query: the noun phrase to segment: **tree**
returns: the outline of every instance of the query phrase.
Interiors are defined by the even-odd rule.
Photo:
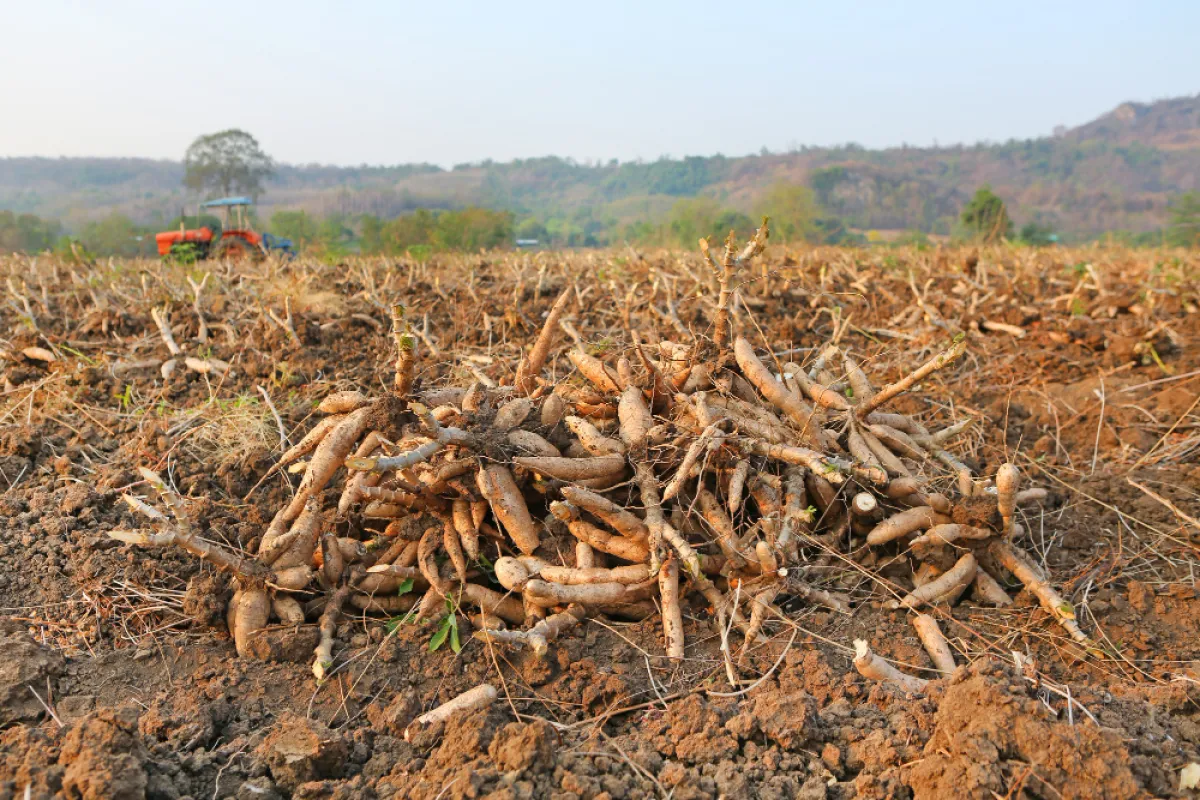
[[[377,215],[363,214],[360,220],[360,245],[361,251],[364,255],[373,254],[379,254],[384,251],[383,242],[383,223]]]
[[[246,194],[255,199],[264,192],[263,181],[274,174],[274,162],[261,148],[253,136],[241,130],[231,129],[197,138],[187,149],[184,159],[185,172],[184,185],[199,192],[210,190],[217,191],[223,196]]]
[[[1023,243],[1034,246],[1046,246],[1057,242],[1057,237],[1052,227],[1033,222],[1021,226],[1019,238]]]
[[[1002,200],[992,192],[990,186],[985,185],[979,189],[964,208],[960,218],[962,225],[970,237],[988,243],[1012,236],[1013,223]]]
[[[1166,238],[1168,243],[1175,246],[1190,247],[1200,247],[1200,192],[1193,191],[1184,194],[1174,200],[1169,206],[1170,219],[1166,232]]]
[[[294,243],[297,249],[305,249],[315,242],[319,236],[319,229],[318,224],[305,210],[280,210],[272,214],[269,228],[276,235],[291,239]]]
[[[514,234],[517,239],[522,240],[536,240],[541,243],[545,244],[549,238],[549,232],[546,226],[542,221],[535,217],[529,217],[524,219],[516,226]]]
[[[719,204],[711,197],[702,196],[694,198],[677,200],[673,206],[668,217],[667,226],[671,238],[675,245],[684,248],[694,248],[699,239],[714,235],[716,231],[714,223],[721,212]],[[728,231],[724,231],[718,237],[723,240]]]
[[[773,185],[759,203],[756,210],[759,215],[770,217],[772,239],[787,242],[810,241],[816,238],[816,203],[813,191],[807,186],[780,181]]]
[[[9,210],[0,210],[0,252],[22,252],[33,253],[52,248],[61,231],[61,226],[57,221],[45,220],[31,214],[16,215]]]
[[[122,214],[114,212],[101,220],[90,222],[81,231],[79,239],[89,252],[102,256],[120,256],[129,257],[139,255],[143,249],[141,230],[130,218]]]

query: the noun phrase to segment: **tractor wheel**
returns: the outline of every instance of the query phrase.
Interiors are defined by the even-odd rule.
[[[229,236],[222,239],[212,246],[211,257],[218,259],[241,260],[245,259],[260,260],[266,255],[262,248],[236,236]]]

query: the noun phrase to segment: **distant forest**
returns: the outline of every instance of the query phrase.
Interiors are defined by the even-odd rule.
[[[963,208],[982,185],[1002,199],[1018,230],[1033,230],[1067,243],[1115,235],[1131,241],[1154,241],[1167,226],[1182,197],[1200,189],[1200,95],[1145,104],[1128,103],[1083,126],[1038,139],[948,147],[869,150],[853,144],[738,157],[698,156],[642,162],[581,163],[554,157],[457,165],[449,170],[426,164],[348,167],[280,165],[266,185],[256,212],[260,224],[329,250],[387,251],[414,246],[487,246],[520,237],[553,246],[691,244],[698,235],[752,225],[761,212],[781,217],[797,237],[821,242],[957,235]],[[110,251],[135,250],[136,235],[173,225],[183,210],[194,214],[197,197],[183,188],[181,162],[102,158],[0,158],[0,249],[43,249],[68,234]]]

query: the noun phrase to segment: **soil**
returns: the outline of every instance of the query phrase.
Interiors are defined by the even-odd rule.
[[[164,381],[156,365],[167,358],[142,290],[169,304],[176,338],[194,349],[199,329],[182,273],[151,264],[37,267],[16,259],[5,265],[37,308],[36,328],[5,306],[5,392],[0,421],[0,653],[0,798],[557,798],[1114,798],[1198,796],[1180,789],[1180,770],[1200,758],[1200,594],[1196,582],[1200,508],[1200,338],[1196,264],[1114,251],[1012,255],[938,250],[895,257],[834,251],[769,255],[777,282],[746,290],[748,313],[777,348],[817,347],[831,335],[831,317],[816,310],[835,305],[852,321],[852,346],[885,360],[898,341],[879,330],[966,329],[972,341],[969,363],[898,402],[898,409],[925,415],[968,414],[979,421],[961,458],[982,476],[1009,458],[1051,496],[1042,509],[1023,513],[1027,550],[1037,553],[1103,653],[1074,648],[1026,591],[1006,610],[965,603],[938,612],[961,666],[917,695],[860,677],[851,663],[854,638],[915,673],[937,678],[904,612],[888,610],[852,572],[833,580],[855,599],[850,617],[797,603],[766,645],[732,656],[732,668],[758,684],[731,688],[720,633],[697,602],[684,610],[688,657],[678,666],[666,661],[659,621],[592,620],[552,643],[546,658],[464,637],[462,652],[430,651],[431,628],[360,614],[338,622],[335,674],[318,686],[310,669],[316,624],[272,632],[269,661],[236,658],[224,621],[227,581],[183,552],[136,550],[110,539],[109,531],[142,525],[121,499],[143,464],[165,472],[210,540],[250,549],[297,479],[271,470],[280,439],[257,388],[267,389],[293,442],[312,424],[313,404],[334,388],[378,390],[391,368],[385,297],[402,294],[414,320],[427,319],[441,356],[422,361],[421,386],[470,376],[468,363],[497,379],[508,376],[564,280],[635,282],[639,270],[666,268],[673,256],[565,255],[544,285],[536,264],[475,258],[430,265],[358,262],[264,267],[262,273],[221,265],[205,302],[210,355],[235,365],[227,379],[180,369]],[[485,681],[501,690],[494,705],[417,730],[415,716]],[[620,312],[587,300],[575,324],[594,342],[621,334]],[[260,311],[291,296],[300,346]],[[978,327],[981,319],[1022,326],[1024,339]],[[53,364],[23,356],[22,348],[56,345]],[[858,262],[818,278],[816,264],[844,264]],[[914,290],[926,308],[910,321]],[[994,270],[981,287],[979,261]]]

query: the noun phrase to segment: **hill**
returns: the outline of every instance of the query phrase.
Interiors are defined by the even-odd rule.
[[[778,180],[810,184],[826,213],[861,229],[917,229],[932,233],[949,233],[960,209],[977,187],[987,182],[1005,200],[1017,222],[1046,224],[1070,239],[1084,239],[1111,230],[1148,231],[1162,226],[1171,197],[1200,187],[1200,95],[1147,103],[1126,103],[1084,125],[1037,139],[931,148],[904,147],[873,151],[854,145],[737,157],[712,156],[642,162],[583,164],[555,157],[461,165],[446,170],[429,164],[385,167],[281,166],[261,202],[263,216],[284,208],[299,208],[317,216],[372,214],[390,218],[420,207],[449,208],[476,205],[508,210],[578,234],[572,243],[619,238],[635,220],[660,219],[679,198],[710,197],[723,206],[750,214],[762,193]],[[162,224],[192,202],[182,188],[180,162],[109,158],[0,158],[0,208],[60,220],[69,231],[116,211],[141,223]]]

